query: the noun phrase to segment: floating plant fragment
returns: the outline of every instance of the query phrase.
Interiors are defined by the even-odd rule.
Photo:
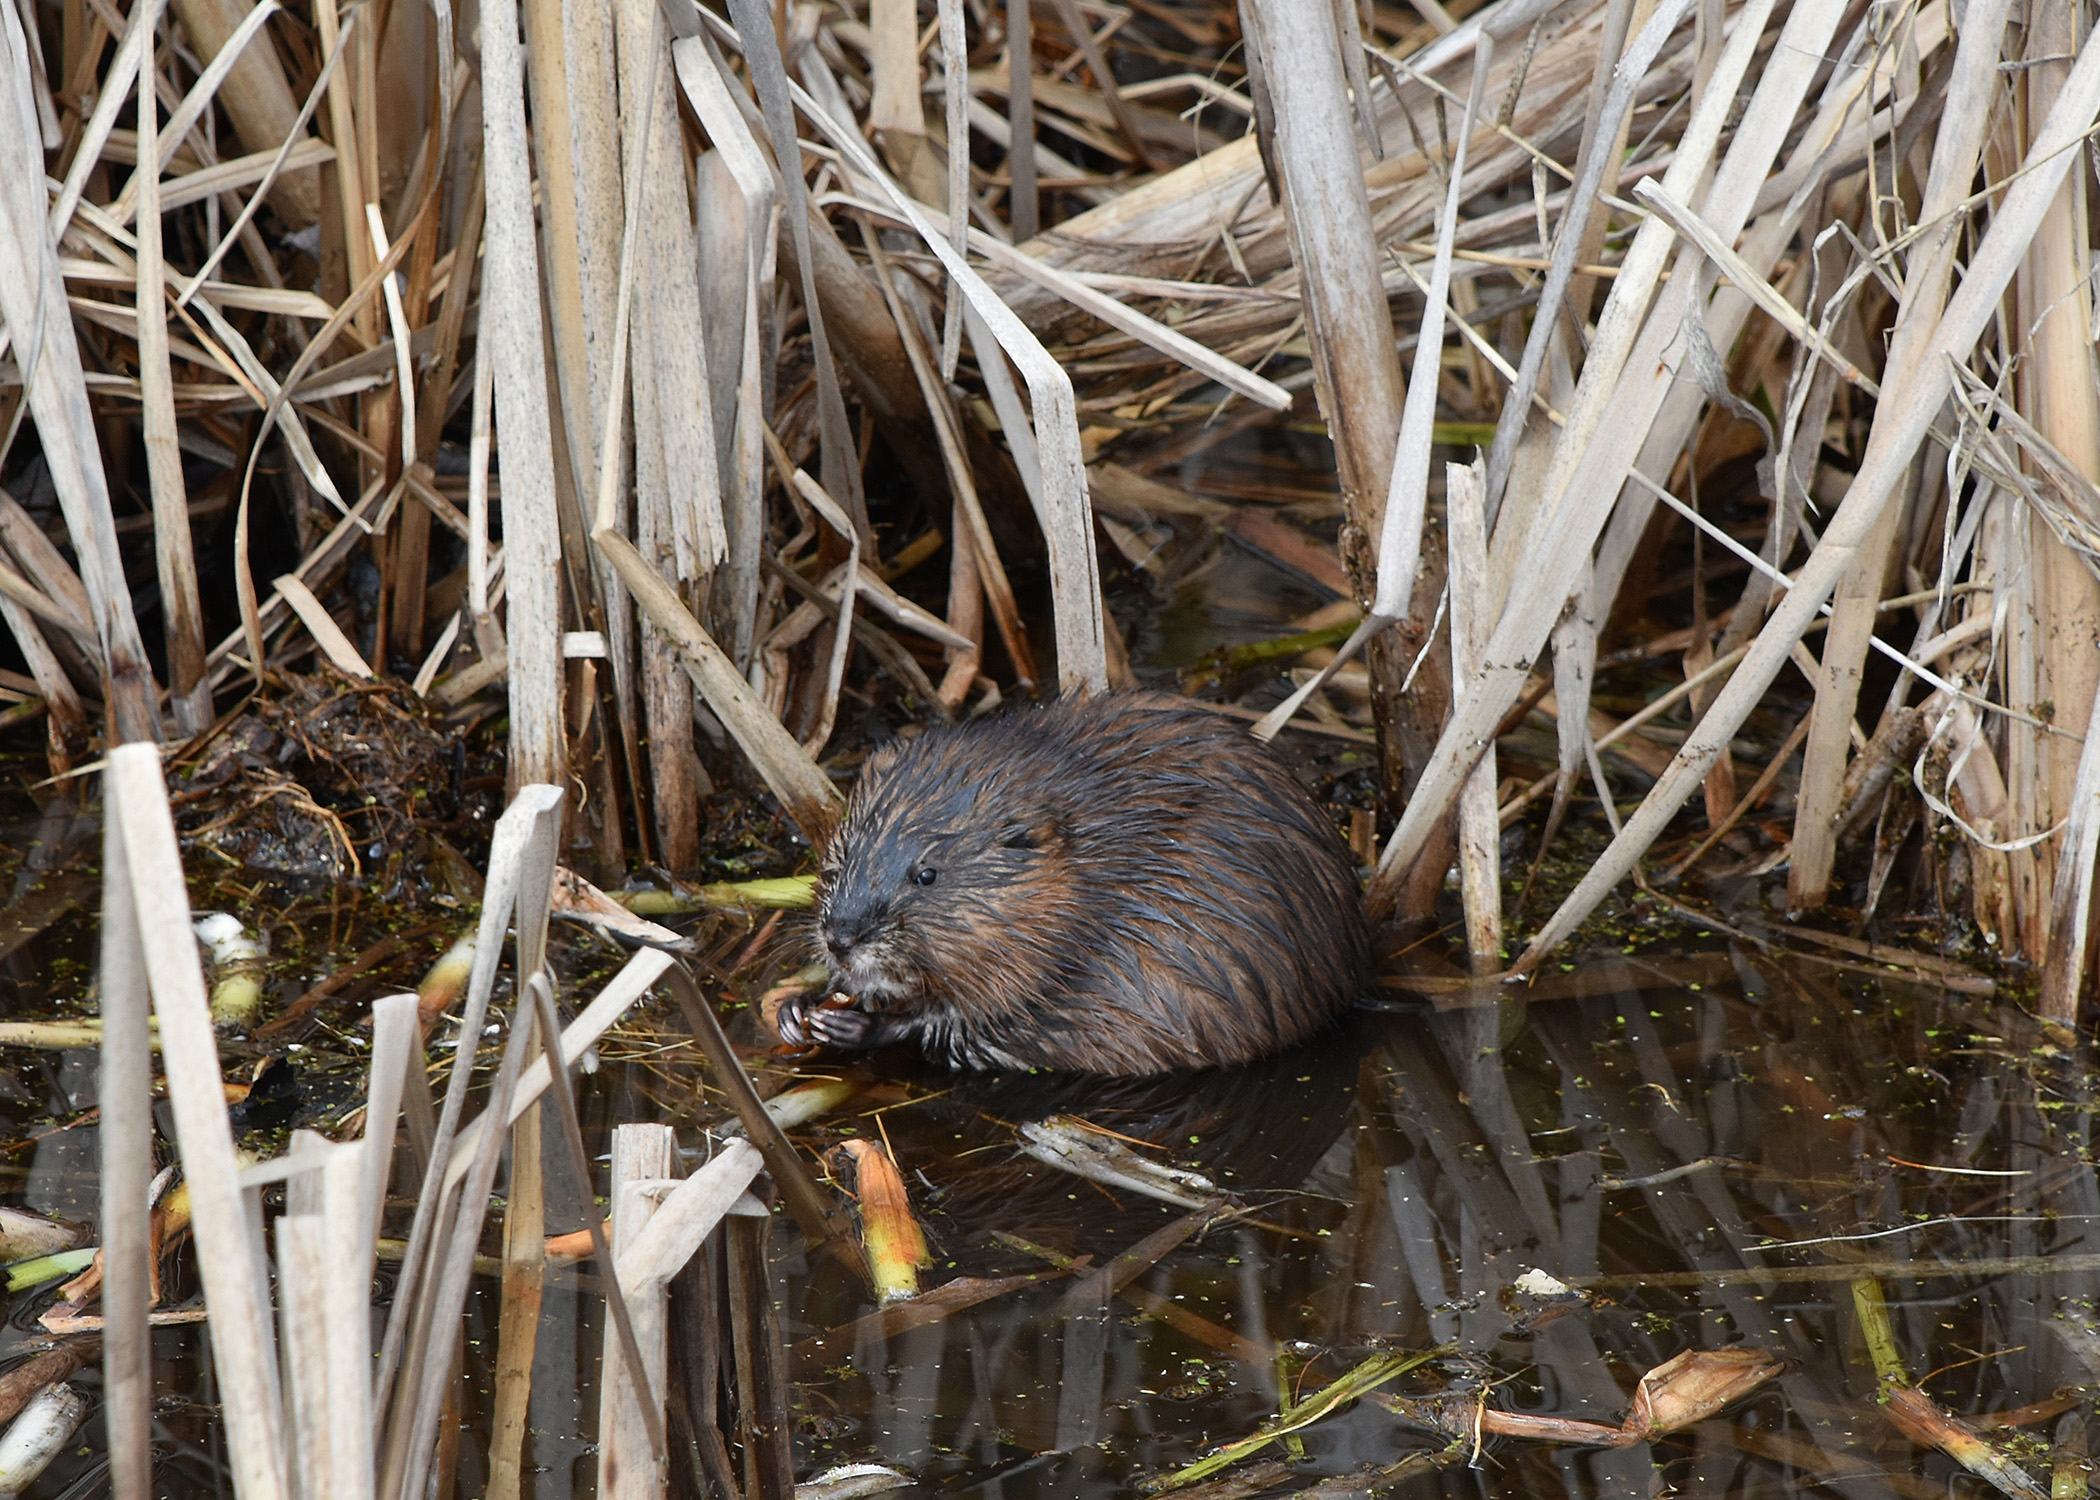
[[[1421,1424],[1455,1442],[1472,1444],[1483,1434],[1575,1445],[1620,1448],[1651,1440],[1705,1420],[1781,1372],[1782,1362],[1765,1350],[1740,1346],[1726,1349],[1687,1350],[1649,1371],[1638,1383],[1626,1419],[1617,1425],[1540,1413],[1497,1410],[1484,1405],[1486,1388],[1460,1400],[1448,1394],[1429,1399],[1378,1396],[1379,1403],[1410,1421]]]
[[[222,1030],[245,1030],[253,1025],[260,1012],[264,966],[269,951],[266,939],[244,927],[239,918],[224,912],[203,912],[196,917],[192,927],[209,956],[213,979],[209,1003],[214,1025]]]
[[[1154,1494],[1179,1489],[1198,1481],[1276,1441],[1300,1431],[1403,1374],[1450,1352],[1447,1345],[1429,1351],[1383,1354],[1370,1357],[1327,1386],[1283,1410],[1253,1434],[1233,1442],[1153,1483]]]
[[[863,1239],[878,1300],[886,1304],[914,1297],[918,1292],[918,1270],[930,1260],[924,1236],[912,1212],[904,1180],[887,1152],[876,1142],[856,1139],[844,1142],[842,1149],[853,1159]]]
[[[87,1398],[62,1381],[48,1387],[30,1402],[0,1439],[0,1496],[14,1497],[30,1486],[65,1446],[91,1409]]]
[[[1094,1125],[1068,1114],[1023,1124],[1018,1131],[1022,1151],[1040,1161],[1089,1180],[1124,1189],[1186,1208],[1200,1208],[1217,1196],[1217,1187],[1203,1175],[1152,1161]]]

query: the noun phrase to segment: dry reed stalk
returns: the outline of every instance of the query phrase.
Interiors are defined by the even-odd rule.
[[[2024,336],[2017,388],[2020,408],[2041,437],[2082,477],[2100,476],[2100,392],[2093,379],[2089,193],[2083,172],[2066,179],[2040,226],[2015,283],[2014,303]],[[2064,820],[2077,825],[2062,844],[2043,844],[2036,911],[2023,913],[2023,950],[2051,960],[2043,990],[2043,1014],[2068,1022],[2076,1017],[2077,1000],[2090,952],[2093,858],[2090,798],[2100,782],[2100,769],[2065,736],[2043,735],[2034,740],[2040,799],[2029,811],[2036,829]],[[2034,585],[2045,608],[2034,704],[2053,704],[2055,721],[2091,739],[2100,665],[2092,646],[2100,634],[2100,588],[2089,557],[2081,557],[2038,511],[2030,520]],[[2064,89],[2084,24],[2070,7],[2028,4],[2027,11],[2028,66],[2021,74],[2028,126],[2051,107]],[[2023,725],[2007,725],[2009,743],[2027,739]]]
[[[949,581],[949,626],[968,643],[949,648],[947,667],[935,692],[936,702],[951,716],[962,707],[981,674],[984,596],[968,526],[968,518],[959,499],[955,503],[951,519],[951,551]]]
[[[590,540],[632,591],[639,609],[675,644],[697,688],[813,842],[828,834],[843,801],[815,764],[756,695],[668,583],[650,568],[647,560],[618,529],[616,519],[618,496],[616,450],[609,443],[602,450]],[[615,321],[613,365],[607,392],[605,431],[615,431],[626,383],[628,349],[626,335],[632,300],[639,198],[630,197],[623,241]],[[695,56],[685,71],[696,75],[701,65]]]
[[[2090,580],[2072,575],[2039,509],[2026,506],[1985,539],[1999,541],[2000,607],[2006,622],[2002,692],[2007,708],[2052,706],[2059,628],[2074,629],[2089,612]],[[2008,952],[2040,953],[2046,943],[2047,908],[2056,850],[2047,834],[2057,826],[2053,808],[2062,800],[2056,774],[2059,759],[2043,726],[2013,722],[2005,725],[1998,758],[2007,787],[2009,820],[1998,832],[2007,841],[2015,928],[2009,933]],[[2058,403],[2043,393],[2043,381],[2061,376],[2061,365],[2040,372],[2034,367],[2052,346],[2066,354],[2049,302],[2077,289],[2062,285],[2064,228],[2059,221],[2069,204],[2060,197],[2045,217],[2015,279],[2010,316],[2015,326],[2000,331],[2000,356],[2017,359],[2020,368],[2013,384],[2015,405],[2039,416],[2046,407],[2076,427],[2076,395]],[[2037,90],[2015,81],[1988,152],[1994,173],[2029,144]],[[2048,68],[2039,33],[2053,30],[2046,18],[2028,7],[2021,30],[2028,54],[2023,62]],[[2008,493],[2025,493],[2020,479],[2006,475]],[[2066,706],[2074,716],[2080,700],[2075,690]],[[2073,683],[2085,672],[2073,668]]]
[[[370,1265],[370,1244],[380,1232],[391,1179],[398,1122],[412,1100],[428,1110],[427,1081],[422,1070],[419,996],[405,993],[381,997],[372,1004],[372,1056],[364,1117],[365,1152],[359,1185],[361,1222],[367,1227],[359,1252]]]
[[[1837,802],[1862,668],[1897,537],[1899,508],[1891,505],[1867,537],[1860,555],[1838,586],[1806,743],[1789,874],[1789,905],[1797,908],[1823,902],[1835,859]],[[1921,222],[1948,224],[1912,262],[1901,305],[1903,311],[1889,352],[1888,369],[1900,371],[1915,354],[1918,339],[1944,305],[1955,249],[1953,218],[1967,192],[1981,151],[1988,91],[1993,85],[2007,6],[2001,1],[1972,10],[1957,49],[1944,118],[1920,208]]]
[[[150,983],[142,933],[131,901],[126,836],[120,819],[104,818],[100,984],[102,1029],[98,1076],[102,1266],[104,1418],[113,1500],[147,1500],[152,1491],[151,1418],[152,1386],[148,1315],[152,1269],[148,1224],[149,1184],[153,1174],[152,1067],[149,1037]]]
[[[212,1346],[236,1487],[243,1500],[281,1500],[287,1492],[280,1400],[265,1271],[256,1253],[260,1243],[259,1201],[243,1191],[220,1079],[222,1075],[201,973],[197,964],[185,886],[157,750],[145,743],[113,748],[105,774],[106,826],[115,825],[121,857],[105,876],[118,884],[113,919],[132,923],[157,1019],[169,1094],[193,1209],[192,1225],[213,1326]],[[143,1269],[133,1250],[126,1295]],[[143,1041],[134,1017],[134,1047]]]
[[[1868,536],[1920,444],[1951,383],[1949,368],[1967,357],[2010,281],[2070,164],[2066,152],[2086,133],[2100,104],[2100,49],[2088,41],[2041,129],[2035,135],[2020,176],[2008,187],[1962,281],[1940,317],[1923,321],[1916,360],[1893,373],[1861,465],[1840,507],[1736,674],[1631,820],[1517,962],[1525,970],[1540,961],[1632,866],[1741,722]]]
[[[1469,466],[1447,465],[1446,480],[1449,616],[1454,680],[1464,680],[1478,669],[1496,607],[1487,570],[1484,462]],[[1493,973],[1501,963],[1502,921],[1500,873],[1500,824],[1496,799],[1497,780],[1495,751],[1490,745],[1470,774],[1459,799],[1459,862],[1469,951],[1475,974]]]
[[[967,39],[961,0],[937,0],[943,66],[944,134],[943,148],[948,169],[944,201],[948,211],[949,242],[959,256],[967,251],[970,207],[970,159],[968,149],[968,117],[969,91]],[[959,360],[966,299],[951,281],[944,313],[940,368],[944,382],[954,381]]]
[[[917,50],[918,32],[917,7],[913,0],[870,0],[867,25],[873,43],[870,61],[872,88],[868,116],[871,127],[881,132],[902,132],[923,137],[924,129]]]
[[[611,1368],[600,1384],[598,1427],[598,1492],[615,1500],[656,1500],[667,1478],[651,1460],[652,1445],[646,1419],[652,1402],[660,1425],[667,1355],[665,1287],[660,1283],[644,1289],[615,1276],[610,1278],[626,1301],[647,1376],[638,1383],[623,1365]],[[676,1137],[669,1125],[621,1124],[613,1128],[608,1191],[611,1213],[610,1248],[615,1261],[630,1251],[654,1218],[659,1202],[647,1186],[675,1176],[677,1165]]]
[[[1832,621],[1819,661],[1816,682],[1817,709],[1810,718],[1790,856],[1788,905],[1796,910],[1824,904],[1837,853],[1837,799],[1856,722],[1854,712],[1879,603],[1886,590],[1902,508],[1890,505],[1861,547],[1861,555],[1837,586],[1832,603]]]
[[[511,728],[508,772],[512,785],[565,782],[566,753],[561,688],[561,542],[552,483],[553,455],[544,359],[537,244],[527,152],[521,48],[516,4],[497,0],[483,15],[483,116],[486,135],[487,265],[483,283],[485,347],[477,356],[496,365],[495,411],[506,459],[503,492],[507,575],[511,581],[506,631]]]
[[[777,1295],[772,1285],[767,1241],[771,1215],[735,1215],[726,1222],[725,1280],[737,1381],[738,1435],[744,1452],[743,1493],[754,1500],[791,1500],[796,1491],[792,1460],[788,1368],[781,1337]]]
[[[329,1440],[330,1373],[327,1360],[328,1330],[322,1294],[330,1279],[325,1237],[318,1214],[286,1212],[275,1221],[274,1238],[280,1289],[280,1312],[292,1488],[305,1497],[332,1495],[336,1455]]]
[[[607,7],[581,9],[541,2],[523,7],[534,146],[545,218],[545,294],[554,378],[550,410],[558,422],[568,484],[556,494],[590,495],[601,463],[599,422],[609,378],[617,288],[618,247],[586,227],[621,222],[625,207],[615,72],[615,14]],[[570,576],[589,585],[576,614],[606,632],[612,677],[613,718],[629,783],[642,784],[636,625],[618,575],[602,557],[569,561]],[[614,437],[623,475],[628,471],[623,432]],[[638,815],[637,826],[649,846],[649,821]]]
[[[294,1135],[293,1161],[312,1161],[316,1167],[287,1180],[287,1219],[305,1218],[312,1224],[324,1274],[309,1286],[318,1287],[321,1334],[317,1363],[323,1382],[320,1418],[296,1439],[302,1459],[310,1442],[326,1444],[326,1493],[359,1500],[373,1492],[370,1328],[377,1211],[384,1203],[366,1193],[371,1164],[390,1155],[396,1118],[368,1116],[363,1140],[333,1144],[303,1132]],[[290,1301],[288,1279],[280,1273],[280,1296]],[[288,1348],[294,1338],[288,1327],[283,1341]],[[399,1006],[396,1023],[409,1012]]]
[[[754,0],[731,0],[730,13],[739,35],[751,37],[751,49],[744,52],[782,184],[786,187],[782,210],[796,246],[795,254],[814,356],[820,433],[821,480],[827,492],[839,497],[853,517],[865,545],[873,547],[858,466],[854,461],[836,367],[833,361],[811,259],[807,187],[801,174],[790,89],[769,9]]]
[[[157,572],[161,590],[172,712],[179,732],[192,737],[209,728],[213,717],[206,663],[203,613],[194,560],[186,486],[183,477],[168,351],[168,332],[163,292],[162,230],[157,173],[139,173],[138,276],[135,286],[142,410],[142,440],[146,455],[153,514]],[[145,161],[158,157],[158,107],[150,81],[159,75],[149,22],[143,64],[148,85],[137,91],[138,152]]]
[[[1321,410],[1334,440],[1341,493],[1349,517],[1367,536],[1379,534],[1379,502],[1388,490],[1404,389],[1379,267],[1369,199],[1357,161],[1353,115],[1344,92],[1344,77],[1330,15],[1268,0],[1250,0],[1245,7],[1251,68],[1272,104],[1276,156],[1291,244],[1291,260],[1299,272]]]
[[[528,1454],[530,1397],[547,1262],[541,1111],[527,1107],[511,1126],[510,1163],[505,1192],[502,1287],[495,1369],[495,1387],[488,1442],[488,1500],[520,1500]]]
[[[157,693],[124,580],[105,473],[79,349],[66,313],[66,297],[53,246],[47,234],[39,131],[31,98],[26,39],[12,6],[0,20],[0,37],[6,48],[0,135],[0,314],[9,330],[17,363],[38,375],[28,386],[27,400],[75,549],[94,619],[110,740],[158,740]]]
[[[707,327],[720,344],[711,343],[718,455],[721,463],[728,556],[716,579],[714,620],[735,661],[747,664],[754,631],[763,525],[764,468],[760,451],[761,341],[758,312],[759,284],[767,278],[774,218],[770,177],[754,147],[746,158],[720,147],[702,156],[697,211],[702,226],[703,286],[712,298]],[[683,82],[686,49],[698,44],[681,41],[673,48]]]
[[[440,1292],[437,1248],[453,1239],[453,1223],[466,1207],[477,1230],[488,1199],[485,1183],[480,1198],[456,1201],[449,1170],[473,1069],[456,1068],[436,1125],[397,1288],[380,1349],[373,1404],[385,1423],[379,1491],[383,1496],[420,1492],[402,1487],[427,1458],[435,1431],[424,1418],[434,1419],[444,1372],[452,1364],[451,1345],[433,1352],[428,1342],[434,1330],[451,1330],[455,1320],[437,1315],[451,1300]],[[507,928],[516,910],[521,958],[542,950],[551,890],[555,845],[563,796],[559,788],[534,785],[521,790],[494,829],[473,966],[460,1025],[461,1037],[480,1036]],[[517,1077],[512,1068],[490,1108],[502,1120]],[[483,1127],[472,1159],[493,1173],[494,1155]],[[464,1282],[455,1278],[453,1289],[464,1296]]]
[[[698,269],[698,246],[686,186],[671,66],[656,8],[642,0],[629,0],[619,10],[622,153],[628,199],[638,201],[636,286],[653,315],[630,322],[636,541],[657,572],[681,585],[696,601],[705,597],[709,579],[727,551]],[[650,639],[646,622],[641,657],[655,844],[661,859],[675,869],[692,869],[699,860],[701,770],[693,746],[692,686],[666,642]],[[616,428],[602,438],[618,443]]]
[[[2100,758],[2100,735],[2089,722],[2079,759],[2071,800],[2065,815],[2065,832],[2052,895],[2049,942],[2042,971],[2042,1014],[2067,1021],[2075,1019],[2085,985],[2093,930],[2093,876],[2096,854],[2100,854]]]
[[[666,1286],[728,1214],[747,1212],[750,1200],[744,1197],[764,1165],[762,1153],[747,1141],[733,1139],[721,1144],[703,1169],[690,1178],[650,1185],[662,1197],[654,1212],[617,1259],[618,1281],[632,1296],[652,1285]],[[817,1101],[796,1101],[805,1107]]]
[[[889,206],[903,215],[986,322],[1003,351],[1021,371],[1030,394],[1035,451],[1043,485],[1043,531],[1048,548],[1061,690],[1099,692],[1107,686],[1099,582],[1074,395],[1070,378],[1038,340],[945,239],[915,203],[890,181],[857,133],[841,126],[798,89],[797,103],[841,156],[891,200]]]
[[[1640,442],[1668,391],[1683,350],[1678,336],[1697,284],[1692,251],[1682,253],[1675,273],[1644,321],[1649,295],[1659,280],[1670,231],[1653,218],[1637,234],[1601,315],[1568,421],[1560,433],[1543,487],[1539,521],[1503,544],[1504,516],[1494,541],[1520,553],[1510,576],[1530,580],[1530,588],[1513,592],[1495,628],[1481,671],[1466,684],[1382,859],[1372,891],[1391,897],[1456,794],[1464,776],[1515,698],[1583,569]],[[1725,237],[1737,233],[1780,140],[1771,118],[1790,118],[1813,73],[1795,42],[1819,57],[1836,14],[1811,7],[1791,13],[1776,60],[1765,69],[1745,120],[1707,195],[1708,218]],[[1695,110],[1663,185],[1676,198],[1703,174],[1756,47],[1771,0],[1752,0],[1718,63],[1720,80]]]
[[[1331,13],[1259,0],[1246,4],[1249,76],[1273,121],[1271,145],[1283,195],[1283,216],[1311,349],[1317,400],[1335,445],[1337,475],[1351,544],[1343,549],[1359,598],[1379,592],[1379,558],[1369,539],[1393,546],[1381,507],[1390,507],[1405,392],[1380,267],[1370,199],[1361,171]],[[1445,695],[1442,670],[1433,667],[1420,701],[1400,692],[1408,651],[1376,648],[1371,656],[1374,715],[1393,747],[1383,758],[1387,793],[1399,792],[1402,748],[1426,739],[1430,725],[1419,722]],[[1416,584],[1402,540],[1386,604],[1407,598]],[[1358,634],[1365,641],[1390,617],[1376,611]],[[1410,533],[1403,513],[1395,526],[1419,541],[1419,519]],[[1424,638],[1431,629],[1425,614],[1413,633]],[[1394,893],[1380,892],[1373,906],[1390,906]]]
[[[327,87],[328,127],[335,150],[330,177],[334,191],[325,195],[320,212],[331,215],[330,224],[336,231],[336,249],[347,282],[356,286],[371,269],[369,249],[349,228],[359,222],[363,203],[372,200],[360,154],[354,95],[354,75],[366,43],[367,26],[345,26],[337,0],[316,0],[313,11],[314,28],[322,49],[332,53],[341,47],[348,66],[332,76]],[[369,346],[376,333],[372,309],[362,308],[355,314],[360,340]]]
[[[321,602],[303,581],[291,575],[284,575],[273,581],[273,589],[306,628],[320,650],[338,670],[355,679],[369,681],[374,677],[373,671]]]
[[[1253,732],[1268,741],[1368,640],[1408,616],[1420,563],[1433,433],[1453,247],[1464,180],[1466,152],[1479,111],[1483,87],[1493,60],[1493,41],[1484,38],[1475,51],[1473,76],[1452,160],[1445,171],[1448,186],[1421,323],[1416,337],[1415,362],[1409,376],[1379,532],[1372,608],[1332,660],[1261,720]],[[1469,646],[1463,650],[1454,624],[1453,658],[1473,656]],[[1369,117],[1368,97],[1359,94],[1360,116]],[[1486,593],[1474,600],[1477,609],[1486,609]],[[1490,616],[1477,613],[1476,624]]]
[[[617,290],[618,246],[584,228],[618,221],[625,211],[615,75],[615,13],[602,9],[588,12],[533,2],[522,9],[528,40],[528,78],[547,232],[546,294],[564,430],[577,493],[588,493],[599,466],[598,414],[604,409]]]
[[[759,308],[762,287],[771,284],[779,214],[773,177],[706,44],[700,37],[680,37],[671,47],[679,83],[715,148],[703,158],[699,185],[719,184],[700,214],[702,252],[715,268],[703,285],[722,290],[706,325],[719,343],[713,348],[718,460],[724,464],[724,521],[728,536],[726,566],[717,581],[717,596],[727,594],[716,620],[727,617],[729,654],[740,669],[748,667],[754,631],[764,516],[763,389],[766,366]],[[734,207],[736,218],[707,212],[713,201]],[[723,233],[720,248],[712,248],[717,224],[742,233]]]

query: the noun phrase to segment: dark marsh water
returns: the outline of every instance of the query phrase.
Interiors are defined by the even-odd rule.
[[[1083,1106],[1088,1118],[1237,1185],[1252,1214],[1180,1245],[1133,1285],[1238,1337],[1232,1347],[1121,1300],[1074,1309],[1061,1282],[1028,1290],[892,1340],[818,1345],[820,1331],[866,1310],[854,1283],[826,1265],[789,1265],[786,1316],[803,1347],[808,1465],[871,1458],[902,1465],[943,1495],[1116,1496],[1202,1456],[1381,1351],[1449,1348],[1445,1357],[1383,1388],[1399,1398],[1480,1393],[1499,1409],[1619,1421],[1636,1378],[1682,1350],[1750,1345],[1782,1359],[1785,1373],[1721,1415],[1663,1439],[1610,1452],[1501,1438],[1433,1473],[1393,1477],[1393,1494],[1773,1494],[1815,1484],[1862,1494],[1947,1493],[1954,1465],[1901,1439],[1881,1414],[1859,1310],[1860,1287],[1878,1288],[1906,1371],[1945,1412],[1976,1418],[2023,1408],[2025,1441],[2077,1445],[2096,1377],[2090,1059],[2059,1050],[2013,1006],[1737,950],[1680,958],[1605,956],[1581,967],[1578,998],[1501,999],[1368,1017],[1346,1038],[1266,1067]],[[1015,1159],[988,1118],[1027,1112],[961,1091],[882,1115],[900,1160],[930,1180],[931,1221],[958,1273],[1020,1269],[997,1229],[1101,1261],[1182,1214]],[[1373,1399],[1313,1426],[1275,1488],[1382,1469],[1445,1442]],[[1534,1268],[1586,1289],[1584,1299],[1542,1299],[1513,1289]]]

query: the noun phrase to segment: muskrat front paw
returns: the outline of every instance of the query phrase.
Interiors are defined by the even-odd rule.
[[[845,1049],[866,1049],[876,1044],[877,1018],[855,1006],[841,1008],[826,1005],[812,1010],[804,1019],[813,1040],[828,1046]]]
[[[796,1047],[821,1045],[847,1049],[864,1049],[875,1044],[875,1018],[845,996],[835,994],[818,1000],[805,995],[783,1002],[776,1015],[776,1027],[784,1043]]]

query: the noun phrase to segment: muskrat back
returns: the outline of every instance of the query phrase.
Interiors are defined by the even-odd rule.
[[[1370,976],[1370,944],[1353,865],[1328,818],[1271,752],[1224,718],[1166,693],[1124,693],[1060,702],[969,726],[936,729],[868,759],[823,859],[817,894],[817,934],[851,1008],[784,1007],[779,1027],[786,1038],[864,1047],[907,1039],[949,1066],[1071,1069],[1122,1075],[1242,1063],[1275,1052],[1330,1025],[1362,994]]]

